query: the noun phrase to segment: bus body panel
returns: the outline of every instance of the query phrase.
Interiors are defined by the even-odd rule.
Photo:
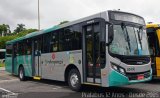
[[[157,56],[156,59],[156,64],[157,72],[157,76],[160,77],[160,57]],[[160,29],[156,30],[156,31],[158,39],[159,47],[160,45]]]
[[[5,70],[10,73],[12,73],[12,57],[7,57],[7,58],[5,62]]]
[[[141,80],[129,80],[128,77],[125,76],[121,74],[114,70],[112,70],[109,75],[109,86],[115,86],[126,85],[140,82],[150,81],[152,78],[152,77],[145,78]],[[152,74],[152,69],[150,75],[151,77]]]
[[[18,56],[14,59],[17,59],[15,60],[16,64],[14,66],[14,72],[17,76],[18,75],[18,71],[21,64],[24,68],[26,77],[27,76],[30,77],[32,76],[32,60],[31,55],[26,55],[24,56]]]
[[[121,74],[114,70],[111,70],[108,76],[109,78],[109,86],[116,86],[125,85],[129,84],[129,81],[127,77]]]
[[[42,72],[41,70],[41,75],[43,79],[48,79],[55,80],[64,81],[64,77],[65,73],[64,73],[66,69],[69,65],[75,65],[78,69],[80,71],[81,77],[82,75],[82,52],[81,50],[78,50],[74,51],[69,51],[61,52],[57,52],[42,54],[41,57],[41,64],[42,62],[41,66]]]
[[[128,84],[137,83],[137,82],[150,81],[151,79],[152,73],[151,66],[151,62],[147,63],[149,64],[139,65],[128,65],[122,62],[117,58],[113,58],[112,56],[108,56],[110,57],[108,58],[111,63],[109,63],[108,68],[110,68],[108,75],[108,82],[109,84],[107,85],[112,86],[124,85]],[[112,63],[113,63],[118,66],[124,69],[125,69],[125,74],[120,73],[118,70],[114,70],[112,67]],[[137,81],[137,76],[140,75],[143,74],[148,75],[142,79],[138,80]],[[129,75],[129,74],[133,74],[134,75]],[[128,78],[131,77],[131,79]]]
[[[157,75],[159,78],[160,74],[160,57],[155,57],[156,59],[156,67]]]

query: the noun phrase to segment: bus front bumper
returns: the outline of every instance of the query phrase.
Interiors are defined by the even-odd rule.
[[[148,78],[145,78],[141,80],[129,80],[129,78],[127,76],[123,75],[118,72],[114,70],[112,70],[112,71],[109,75],[109,88],[111,86],[115,86],[128,85],[130,84],[142,82],[149,81],[152,79],[152,71],[151,69],[150,74]]]

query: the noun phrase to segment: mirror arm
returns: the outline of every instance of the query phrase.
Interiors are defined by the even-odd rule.
[[[106,43],[106,46],[109,46],[110,44],[111,43]]]
[[[112,42],[113,38],[107,38],[112,40],[108,41],[108,43],[106,43],[106,46],[109,46]],[[113,26],[113,23],[112,23],[108,21],[106,21],[106,25],[107,24],[110,26],[108,27]],[[112,37],[114,36],[113,34]]]
[[[106,21],[106,24],[113,25],[113,23]]]

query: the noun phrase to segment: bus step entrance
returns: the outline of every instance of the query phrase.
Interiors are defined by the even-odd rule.
[[[33,79],[38,80],[42,79],[41,78],[40,76],[34,76]]]

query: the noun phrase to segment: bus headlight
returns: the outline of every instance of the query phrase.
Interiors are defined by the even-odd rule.
[[[112,69],[116,70],[117,72],[118,70],[118,66],[116,64],[112,63],[111,64]]]
[[[115,70],[118,70],[118,67],[116,65],[112,64],[112,68]]]
[[[120,73],[124,74],[125,76],[125,70],[121,68],[119,68]]]
[[[113,63],[111,63],[111,65],[112,69],[113,69],[118,72],[124,75],[125,75],[125,69],[124,69],[121,67]]]

